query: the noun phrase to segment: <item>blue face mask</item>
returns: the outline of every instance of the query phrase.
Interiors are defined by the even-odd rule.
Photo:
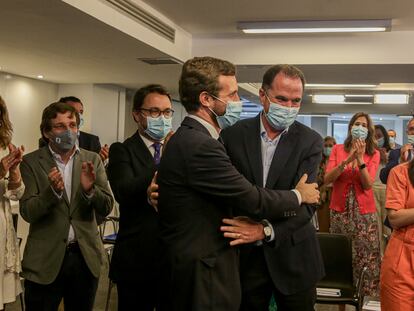
[[[277,103],[271,102],[269,98],[266,93],[266,96],[270,104],[269,109],[267,113],[265,113],[266,118],[270,124],[273,128],[280,131],[285,129],[291,125],[295,120],[299,111],[299,107],[286,107]]]
[[[377,139],[377,145],[380,149],[381,148],[384,146],[384,137],[380,137],[382,138]]]
[[[226,109],[225,114],[221,116],[217,115],[211,108],[208,109],[212,112],[216,118],[218,124],[221,129],[224,129],[233,125],[238,121],[240,120],[240,116],[242,111],[242,102],[240,101],[228,101],[227,103],[215,96],[210,94],[212,97],[226,104]]]
[[[60,133],[53,136],[50,140],[55,147],[60,150],[64,152],[66,152],[72,149],[76,143],[78,136],[78,131],[74,132],[71,130],[67,130],[65,131]]]
[[[414,135],[407,135],[408,142],[409,144],[413,144],[414,146]]]
[[[165,138],[167,135],[172,129],[172,118],[166,118],[162,115],[158,116],[160,117],[155,118],[148,116],[146,117],[147,123],[147,128],[145,129],[145,133],[153,139],[159,141]]]
[[[79,126],[77,127],[81,128],[84,124],[84,119],[82,114],[79,114],[79,121],[80,119]]]
[[[329,157],[331,153],[332,149],[332,147],[325,147],[324,146],[323,151],[324,156]]]
[[[367,137],[368,133],[368,129],[360,125],[358,126],[353,126],[351,130],[351,134],[354,139],[360,139],[365,140]]]
[[[395,144],[395,138],[390,136],[389,139],[390,145],[394,146]]]

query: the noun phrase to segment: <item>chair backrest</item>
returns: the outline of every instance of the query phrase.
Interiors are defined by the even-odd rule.
[[[353,278],[352,255],[352,242],[350,238],[345,235],[340,234],[318,233],[317,234],[324,263],[326,276],[316,285],[319,287],[326,287],[339,288],[343,287],[348,288],[353,288]]]

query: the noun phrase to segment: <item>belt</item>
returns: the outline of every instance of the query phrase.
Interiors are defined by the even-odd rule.
[[[73,242],[69,242],[66,247],[66,251],[69,252],[80,252],[80,248],[78,242],[76,241],[71,241]]]

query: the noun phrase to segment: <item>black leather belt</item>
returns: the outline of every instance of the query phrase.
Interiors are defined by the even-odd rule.
[[[79,252],[80,250],[79,245],[77,241],[71,241],[73,242],[69,242],[66,247],[66,251],[69,252]]]

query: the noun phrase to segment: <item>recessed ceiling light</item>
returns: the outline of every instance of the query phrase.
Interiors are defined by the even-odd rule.
[[[372,88],[378,86],[375,84],[314,84],[310,83],[305,85],[306,88],[334,88],[338,89],[343,88]]]
[[[45,77],[42,75],[37,75],[38,80],[39,79],[43,79]]]
[[[375,95],[371,94],[345,94],[345,97],[353,98],[353,97],[357,98],[368,97],[372,97]]]
[[[315,103],[328,103],[326,104],[335,103],[344,103],[345,99],[344,95],[337,95],[319,94],[314,94],[312,97],[312,102]]]

